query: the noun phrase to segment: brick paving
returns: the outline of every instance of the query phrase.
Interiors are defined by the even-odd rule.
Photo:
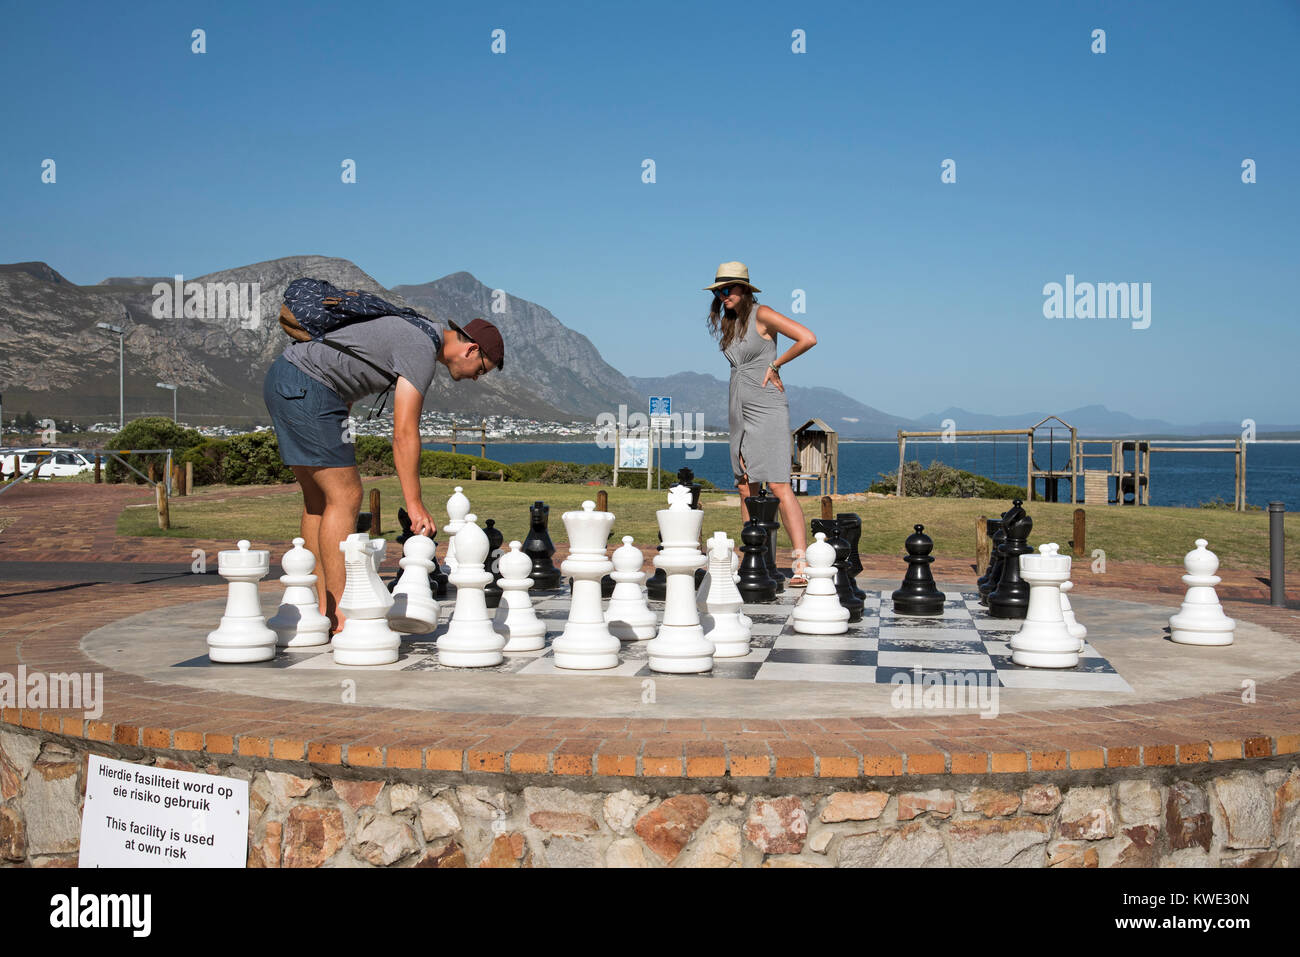
[[[95,721],[67,711],[3,708],[2,723],[118,745],[363,767],[541,775],[631,777],[834,778],[1007,773],[1202,764],[1300,753],[1300,672],[1258,685],[1254,702],[1243,702],[1240,689],[1144,704],[1021,712],[990,719],[932,712],[921,716],[759,720],[737,715],[687,719],[577,718],[500,712],[415,711],[292,702],[251,695],[206,691],[108,670],[104,676],[105,712]],[[102,623],[189,599],[193,591],[164,583],[143,589],[119,582],[74,586],[32,578],[7,582],[0,603],[0,671],[15,673],[19,665],[45,672],[104,671],[79,648],[88,622]],[[87,542],[75,560],[156,561],[192,547],[231,547],[179,539],[115,539],[111,533],[121,506],[150,499],[147,488],[65,485],[57,503],[19,488],[0,499],[1,514],[22,518],[0,534],[0,558],[35,562],[75,556],[49,547],[49,538],[76,530]],[[1124,589],[1128,598],[1158,605],[1177,605],[1182,594],[1181,569],[1112,563],[1107,575],[1079,576],[1078,591]],[[1300,641],[1300,600],[1280,609],[1263,604],[1268,588],[1247,574],[1229,575],[1220,591],[1228,614]],[[898,556],[864,556],[865,573],[872,578],[902,576]],[[968,581],[973,577],[971,563],[942,558],[935,563],[937,578]],[[236,494],[293,494],[276,490],[237,490]],[[42,535],[32,539],[30,521],[39,521]],[[281,550],[286,543],[257,543]]]

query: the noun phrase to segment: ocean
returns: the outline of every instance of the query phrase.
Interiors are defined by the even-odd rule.
[[[1196,507],[1217,497],[1231,504],[1234,498],[1234,471],[1232,454],[1151,453],[1151,505]],[[998,442],[908,442],[907,458],[927,465],[934,460],[1008,484],[1024,485],[1025,477],[1025,444],[1008,437]],[[1255,442],[1247,444],[1247,502],[1264,507],[1271,501],[1282,501],[1289,511],[1300,507],[1300,442]],[[880,479],[880,473],[896,470],[898,453],[896,441],[840,442],[839,493],[861,492]],[[507,464],[538,460],[558,460],[578,463],[613,462],[613,451],[590,443],[488,443],[487,457]],[[684,464],[719,487],[734,487],[727,442],[708,442],[694,448],[699,458],[687,458],[688,449],[664,448],[661,467],[674,472]],[[1068,456],[1068,443],[1039,442],[1034,449],[1039,465],[1045,469],[1053,459],[1058,469]],[[475,454],[478,446],[461,443],[458,451]],[[1088,459],[1089,467],[1105,467],[1106,459]],[[1068,482],[1061,483],[1061,500],[1069,501]],[[425,449],[450,450],[450,445],[429,443]],[[634,472],[627,475],[627,484],[638,485]],[[1100,444],[1085,449],[1090,453],[1107,449]],[[1038,497],[1043,495],[1042,481],[1038,482]],[[644,488],[644,472],[639,483]]]

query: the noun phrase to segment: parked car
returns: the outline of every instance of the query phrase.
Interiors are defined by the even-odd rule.
[[[93,458],[78,450],[72,449],[29,449],[3,449],[0,454],[3,459],[3,475],[7,478],[12,478],[14,473],[14,455],[18,454],[20,471],[25,474],[39,465],[36,477],[45,478],[74,476],[93,469]]]

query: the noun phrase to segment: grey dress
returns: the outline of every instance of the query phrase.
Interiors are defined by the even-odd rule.
[[[774,385],[762,386],[767,367],[776,358],[776,341],[764,339],[757,330],[756,305],[747,318],[743,335],[723,351],[732,366],[729,387],[730,458],[734,476],[748,475],[750,482],[789,483],[791,468],[791,439],[788,404],[785,394]],[[742,470],[740,458],[743,453],[746,468]]]

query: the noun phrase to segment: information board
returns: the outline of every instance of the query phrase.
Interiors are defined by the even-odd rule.
[[[637,438],[624,437],[621,442],[619,450],[619,469],[644,469],[648,467],[649,457],[649,439],[645,437]]]

